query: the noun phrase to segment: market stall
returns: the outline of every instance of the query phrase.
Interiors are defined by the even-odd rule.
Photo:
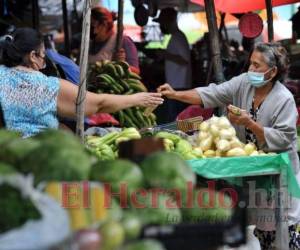
[[[124,244],[126,250],[132,244],[148,244],[152,247],[156,244],[162,244],[169,250],[183,249],[188,243],[189,249],[196,249],[200,244],[210,250],[223,245],[238,246],[246,242],[246,210],[249,200],[244,198],[246,185],[237,182],[236,178],[256,178],[267,177],[259,188],[271,189],[274,182],[276,190],[281,190],[276,195],[278,202],[276,207],[277,249],[284,249],[287,243],[287,222],[279,218],[285,218],[287,206],[287,193],[299,198],[300,194],[287,154],[269,154],[256,150],[253,144],[243,144],[235,137],[227,119],[214,117],[211,121],[191,120],[157,127],[153,130],[145,130],[140,133],[134,128],[119,129],[115,128],[96,128],[86,131],[85,150],[74,135],[59,131],[48,131],[29,139],[20,139],[17,134],[4,130],[0,130],[0,180],[4,181],[15,178],[17,172],[22,174],[31,173],[34,177],[32,185],[40,187],[39,192],[50,195],[64,207],[65,213],[60,211],[65,221],[69,217],[70,229],[65,228],[64,235],[56,239],[64,242],[52,241],[65,247],[71,244],[90,244],[101,245],[105,249],[114,249]],[[104,205],[106,195],[119,192],[121,183],[126,183],[129,200],[122,198],[122,190],[116,204],[108,207]],[[214,126],[222,126],[220,130],[220,141],[211,142],[209,138],[203,140],[207,132],[218,133]],[[206,189],[212,187],[196,182],[196,175],[207,180],[214,180],[214,189],[211,194]],[[9,229],[7,222],[13,218],[13,214],[8,214],[6,220],[0,220],[1,225]],[[4,231],[0,236],[0,241],[7,241],[10,234]],[[228,184],[217,187],[216,179],[226,180]],[[21,234],[22,230],[30,230],[24,221],[19,225]],[[207,207],[210,203],[210,195],[217,198],[213,207]],[[155,195],[149,200],[143,198],[143,193]],[[62,196],[67,189],[71,196],[65,200]],[[152,206],[150,201],[158,197],[158,205]],[[194,130],[194,135],[188,135],[182,131]],[[179,190],[182,198],[178,199],[174,191]],[[200,195],[204,201],[202,207],[198,204]],[[138,200],[132,199],[134,193],[138,195]],[[102,239],[94,238],[99,232]],[[190,199],[196,207],[188,205]],[[135,207],[140,205],[146,202],[147,206]],[[229,190],[234,191],[238,198],[232,194]],[[274,177],[273,181],[268,181],[269,177]],[[195,127],[201,130],[195,133]],[[71,207],[76,204],[82,204],[77,207]],[[109,233],[114,231],[113,238]],[[82,196],[82,201],[77,199]]]
[[[132,107],[113,113],[114,117],[119,121],[119,127],[105,128],[94,127],[85,132],[82,125],[86,86],[92,92],[126,95],[147,91],[140,76],[131,71],[127,62],[101,60],[87,67],[88,46],[83,45],[89,40],[90,1],[85,1],[81,57],[81,84],[77,102],[78,124],[77,131],[81,138],[81,142],[73,135],[60,131],[46,131],[25,140],[18,133],[0,130],[0,187],[7,196],[0,208],[4,215],[0,220],[0,243],[22,242],[24,249],[28,248],[23,237],[30,237],[31,249],[48,249],[53,246],[86,249],[102,249],[106,250],[123,249],[165,249],[172,250],[181,249],[189,244],[189,249],[195,249],[206,244],[210,250],[223,245],[237,246],[245,242],[247,200],[238,199],[222,190],[213,190],[212,194],[214,206],[210,207],[210,195],[201,181],[197,183],[197,178],[214,179],[225,179],[230,185],[232,191],[248,187],[243,183],[237,183],[237,178],[257,180],[264,176],[273,181],[265,179],[262,186],[267,192],[274,187],[279,191],[275,197],[277,205],[275,209],[276,227],[276,248],[282,250],[288,245],[288,227],[285,218],[288,206],[288,194],[294,197],[300,197],[299,187],[294,175],[287,153],[263,152],[253,143],[242,143],[237,136],[237,132],[226,117],[213,117],[206,122],[200,117],[157,126],[153,108]],[[48,238],[38,237],[37,231],[38,223],[43,223],[44,218],[46,225],[51,225]],[[206,8],[210,12],[211,26],[216,32],[213,4]],[[232,106],[232,112],[239,117],[244,110]],[[65,223],[61,224],[50,223],[56,215]],[[55,208],[52,215],[45,207],[45,201]],[[16,215],[5,207],[11,207],[24,213]],[[200,199],[205,202],[204,206],[194,207]],[[214,47],[217,58],[219,50],[217,42]],[[223,67],[216,61],[215,71]],[[236,203],[234,207],[222,206],[222,200],[226,205]],[[214,33],[211,40],[217,39],[218,34]],[[22,250],[21,246],[16,244],[15,250]],[[110,206],[105,205],[109,196]],[[63,229],[60,237],[54,238]],[[221,83],[222,79],[221,73],[218,78]],[[122,24],[120,19],[120,31],[122,31]],[[46,229],[43,234],[48,235]],[[190,189],[196,192],[189,193]]]

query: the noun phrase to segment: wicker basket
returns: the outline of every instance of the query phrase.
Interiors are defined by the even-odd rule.
[[[191,118],[182,120],[177,120],[177,121],[165,124],[162,124],[154,127],[153,130],[153,131],[170,130],[174,130],[172,131],[179,130],[186,133],[186,132],[191,131],[199,130],[199,126],[202,122],[203,121],[203,117],[201,116]]]
[[[185,132],[197,130],[199,130],[199,127],[203,120],[203,118],[202,116],[198,116],[196,117],[195,117],[183,120],[178,120],[176,121],[177,125],[177,129],[182,131]]]

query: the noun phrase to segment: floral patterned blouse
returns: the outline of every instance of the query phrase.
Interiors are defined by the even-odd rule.
[[[30,72],[15,68],[10,68],[0,65],[0,103],[3,111],[5,124],[7,129],[18,131],[25,137],[30,137],[48,128],[57,129],[58,127],[58,122],[56,114],[57,110],[57,99],[59,88],[59,79],[55,77],[49,77],[39,72],[34,71]]]
[[[253,143],[258,147],[258,142],[256,137],[254,133],[250,130],[246,128],[245,131],[246,131],[245,136],[246,134],[246,142],[248,143],[252,142]],[[253,98],[252,105],[252,106],[249,112],[250,115],[252,119],[256,122],[257,120],[257,116],[262,103],[255,109],[254,106],[254,100]]]

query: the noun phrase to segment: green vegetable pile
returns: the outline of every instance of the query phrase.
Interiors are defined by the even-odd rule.
[[[170,152],[158,152],[150,155],[139,165],[126,160],[116,159],[119,142],[141,138],[140,133],[134,128],[126,128],[120,132],[113,132],[102,137],[86,137],[86,147],[72,134],[62,131],[49,130],[29,139],[21,139],[17,134],[6,131],[0,130],[0,159],[0,176],[18,172],[34,175],[35,183],[57,181],[79,181],[86,180],[99,181],[111,185],[111,193],[120,193],[121,182],[126,184],[127,189],[126,198],[128,206],[120,209],[119,200],[113,199],[112,208],[107,210],[107,215],[100,230],[106,238],[107,249],[114,249],[122,244],[126,240],[133,240],[139,237],[142,227],[151,224],[165,225],[191,221],[187,218],[197,217],[197,221],[224,221],[231,217],[231,208],[222,208],[220,204],[216,202],[213,208],[191,208],[187,207],[185,201],[188,184],[195,188],[196,176],[184,159],[189,159],[191,154],[196,157],[190,144],[179,136],[171,133],[160,132],[155,135],[169,141]],[[0,233],[21,226],[29,219],[39,219],[40,215],[33,205],[30,200],[23,199],[18,191],[11,187],[4,185],[0,185]],[[158,245],[149,248],[147,244],[134,242],[130,245],[126,245],[126,249],[160,249]],[[209,203],[209,197],[203,196],[204,204]],[[196,195],[199,191],[194,191],[194,204],[198,201]],[[100,158],[95,160],[90,151],[94,152]],[[111,248],[110,241],[110,237],[116,240]],[[230,199],[225,197],[225,203],[230,205]],[[137,207],[137,203],[143,206],[141,208]]]
[[[155,134],[156,137],[161,138],[165,141],[164,142],[165,148],[167,152],[173,152],[178,154],[185,160],[189,160],[198,158],[202,158],[202,152],[200,152],[192,148],[192,145],[186,140],[182,138],[178,135],[167,132],[162,131]]]
[[[141,77],[138,75],[130,71],[129,65],[125,62],[98,61],[90,66],[88,81],[88,89],[93,92],[100,93],[120,94],[124,95],[128,95],[133,94],[139,92],[147,92],[147,89],[141,81]],[[156,116],[152,113],[146,116],[144,114],[145,109],[143,108],[133,107],[117,112],[114,114],[115,118],[119,120],[121,127],[133,127],[137,128],[150,127],[156,125]]]
[[[113,192],[118,192],[120,189],[120,184],[122,183],[126,184],[129,192],[136,191],[144,186],[144,182],[143,175],[141,169],[137,165],[132,162],[126,160],[122,160],[118,159],[119,160],[115,160],[98,162],[92,167],[90,176],[90,180],[97,181],[104,183],[110,183]]]
[[[24,157],[19,170],[23,173],[34,173],[36,183],[43,181],[74,181],[87,180],[89,175],[91,164],[91,159],[78,139],[73,134],[63,131],[58,130],[58,131],[49,130],[38,135],[35,139],[41,142],[40,146],[32,151]]]
[[[26,174],[30,173],[34,174],[35,183],[38,183],[42,181],[75,181],[86,180],[88,179],[92,162],[90,157],[85,148],[73,134],[64,131],[56,130],[50,130],[43,132],[35,137],[24,139],[17,137],[14,133],[0,129],[0,134],[2,134],[4,138],[8,138],[5,143],[0,146],[0,162],[5,163],[12,166],[21,173]]]
[[[141,167],[147,183],[152,187],[159,188],[172,189],[185,190],[188,182],[190,182],[194,185],[196,181],[196,177],[193,171],[181,157],[174,153],[159,152],[149,156],[141,163]]]
[[[102,137],[96,136],[87,136],[86,139],[86,145],[89,151],[98,157],[99,159],[104,160],[112,160],[117,158],[118,156],[118,144],[122,142],[131,140],[136,139],[140,139],[141,137],[140,133],[138,132],[136,128],[126,128],[119,132],[113,132],[109,133]]]

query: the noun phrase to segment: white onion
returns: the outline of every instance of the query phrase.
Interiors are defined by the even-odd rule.
[[[227,118],[223,116],[224,117],[221,117],[218,121],[218,127],[221,129],[226,129],[231,127],[231,124]]]
[[[220,130],[216,124],[212,124],[210,127],[210,132],[213,137],[215,137],[219,136]]]
[[[242,156],[246,156],[246,151],[245,153],[244,149],[240,148],[235,148],[233,149],[232,149],[227,152],[227,156],[229,157]]]
[[[198,138],[200,141],[205,139],[209,137],[210,135],[208,132],[200,131],[198,135]]]
[[[214,116],[208,120],[211,126],[212,125],[217,125],[218,121],[219,121],[219,117]]]
[[[211,158],[216,156],[216,152],[213,150],[208,150],[204,152],[204,156],[208,158]]]
[[[217,149],[221,151],[222,152],[224,152],[230,150],[230,145],[229,141],[222,139],[220,139],[217,144]]]
[[[251,155],[255,150],[256,152],[256,147],[253,143],[249,143],[245,145],[244,148],[245,151],[247,155]]]
[[[221,140],[219,139],[221,138],[217,137],[215,138],[214,139],[214,143],[216,144]]]
[[[200,149],[201,147],[202,151],[206,151],[210,149],[211,149],[212,145],[212,143],[213,141],[211,136],[209,136],[209,137],[205,139],[200,142]]]
[[[235,135],[235,130],[233,128],[230,128],[226,129],[221,129],[219,133],[221,139],[231,140]]]
[[[244,146],[244,145],[237,137],[233,137],[230,142],[231,149],[236,148],[243,148]]]
[[[200,131],[201,131],[205,132],[209,130],[209,123],[207,121],[203,121],[200,125],[199,127]]]

